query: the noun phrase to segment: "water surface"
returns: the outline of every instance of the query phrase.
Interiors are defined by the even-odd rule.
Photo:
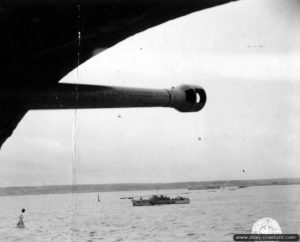
[[[190,191],[188,196],[191,200],[191,204],[138,207],[133,207],[130,200],[121,200],[120,197],[136,195],[157,194],[157,191],[140,191],[112,192],[100,193],[101,202],[96,201],[98,193],[21,196],[6,196],[0,197],[0,241],[7,241],[231,241],[234,233],[250,233],[253,225],[259,218],[270,217],[278,221],[284,233],[300,233],[300,185],[290,185],[288,186],[272,186],[250,187],[232,191],[228,190],[218,190],[214,192],[203,190]],[[25,229],[15,228],[21,208],[26,208],[24,219]],[[186,190],[164,190],[159,193],[173,193],[186,192]]]

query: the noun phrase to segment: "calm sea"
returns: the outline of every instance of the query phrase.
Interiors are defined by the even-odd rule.
[[[130,200],[121,200],[119,197],[135,195],[157,194],[157,191],[112,192],[100,193],[101,203],[97,201],[97,193],[79,194],[20,196],[10,196],[0,197],[0,241],[7,241],[146,241],[231,241],[234,233],[250,233],[254,222],[263,217],[270,217],[278,221],[284,233],[300,233],[300,185],[290,185],[288,186],[273,186],[251,187],[235,190],[217,190],[213,192],[203,191],[192,191],[187,195],[191,200],[191,204],[177,205],[170,205],[143,207],[133,207]],[[24,218],[25,228],[19,229],[15,227],[22,207],[26,209]],[[164,194],[186,192],[182,190],[166,190],[158,192]]]

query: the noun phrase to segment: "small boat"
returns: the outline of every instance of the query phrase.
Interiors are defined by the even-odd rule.
[[[133,206],[150,206],[157,205],[174,204],[186,204],[190,203],[190,199],[184,197],[178,196],[175,198],[171,198],[167,196],[161,195],[160,196],[156,195],[153,195],[147,198],[140,197],[139,199],[131,199]]]
[[[227,187],[227,189],[231,191],[236,190],[239,188],[237,187],[233,187],[235,186],[231,187]]]
[[[119,199],[133,199],[133,197],[122,197]]]

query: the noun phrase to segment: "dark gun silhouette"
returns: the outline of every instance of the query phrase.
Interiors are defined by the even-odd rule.
[[[110,47],[132,35],[172,19],[203,9],[231,2],[231,0],[80,0],[65,0],[61,1],[51,0],[1,0],[0,5],[0,27],[1,31],[0,46],[0,147],[11,134],[19,122],[29,109],[80,108],[92,108],[125,107],[147,107],[154,106],[173,107],[181,111],[198,111],[204,106],[206,99],[205,91],[199,87],[182,87],[178,89],[163,90],[128,89],[124,88],[58,84],[59,80],[75,68],[93,56],[96,52]]]

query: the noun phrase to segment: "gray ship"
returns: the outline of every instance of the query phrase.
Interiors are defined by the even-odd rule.
[[[175,198],[171,198],[167,196],[162,195],[158,196],[159,195],[154,195],[147,198],[140,197],[139,199],[131,199],[133,206],[150,206],[157,205],[176,204],[186,204],[190,203],[190,199],[184,197],[178,196]]]

